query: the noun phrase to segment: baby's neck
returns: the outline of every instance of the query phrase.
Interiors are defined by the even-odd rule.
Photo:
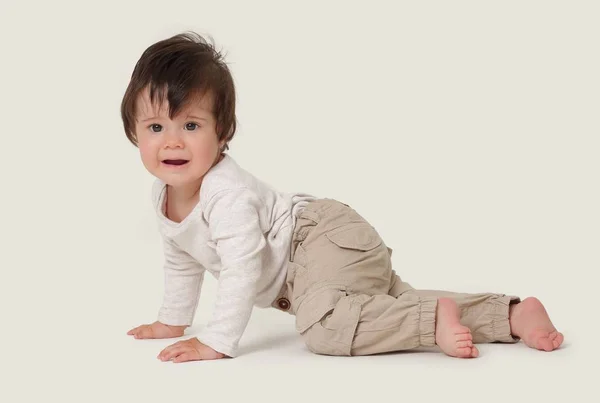
[[[181,222],[192,211],[199,201],[200,185],[196,186],[178,187],[176,188],[169,185],[167,187],[165,213],[166,217],[175,222]]]

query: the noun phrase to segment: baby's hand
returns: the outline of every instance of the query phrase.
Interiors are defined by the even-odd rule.
[[[184,335],[184,331],[187,326],[173,326],[164,324],[160,322],[156,321],[155,323],[142,325],[132,329],[126,334],[133,335],[135,339],[159,339],[180,337]]]
[[[187,361],[206,360],[212,360],[224,358],[230,358],[224,354],[218,352],[200,342],[196,337],[188,340],[179,341],[165,348],[157,357],[162,361],[173,361],[174,363],[178,363]]]

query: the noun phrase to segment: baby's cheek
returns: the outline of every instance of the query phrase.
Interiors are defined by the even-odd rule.
[[[216,156],[218,152],[218,142],[214,141],[207,141],[199,147],[200,153],[202,160],[212,162],[212,160],[217,157]]]
[[[150,145],[141,142],[138,146],[141,158],[144,165],[148,168],[150,168],[157,165],[158,160],[157,159],[157,154],[154,150]]]

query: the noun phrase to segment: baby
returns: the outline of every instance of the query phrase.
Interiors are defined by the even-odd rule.
[[[375,229],[359,213],[343,202],[302,193],[280,193],[245,170],[226,152],[236,131],[236,99],[234,82],[221,54],[198,34],[185,33],[155,43],[144,52],[136,65],[122,101],[121,111],[126,137],[138,148],[145,168],[156,178],[152,191],[152,199],[164,247],[164,293],[156,321],[133,328],[127,333],[137,339],[181,337],[194,319],[206,271],[218,279],[216,302],[210,320],[196,337],[180,341],[165,348],[158,356],[159,360],[177,362],[237,357],[239,344],[254,307],[273,308],[294,315],[296,331],[301,335],[308,349],[316,354],[352,356],[373,354],[436,346],[449,356],[472,359],[480,354],[475,344],[495,342],[515,343],[521,340],[532,348],[547,351],[558,349],[564,336],[557,332],[540,300],[493,293],[468,294],[415,289],[400,278],[391,265],[392,252]]]

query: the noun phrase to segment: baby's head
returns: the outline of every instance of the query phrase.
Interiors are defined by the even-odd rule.
[[[140,151],[144,165],[154,175],[173,184],[184,184],[203,176],[228,146],[236,131],[235,90],[233,78],[220,53],[202,37],[194,33],[185,33],[157,42],[145,50],[135,67],[121,104],[121,114],[126,136]]]

